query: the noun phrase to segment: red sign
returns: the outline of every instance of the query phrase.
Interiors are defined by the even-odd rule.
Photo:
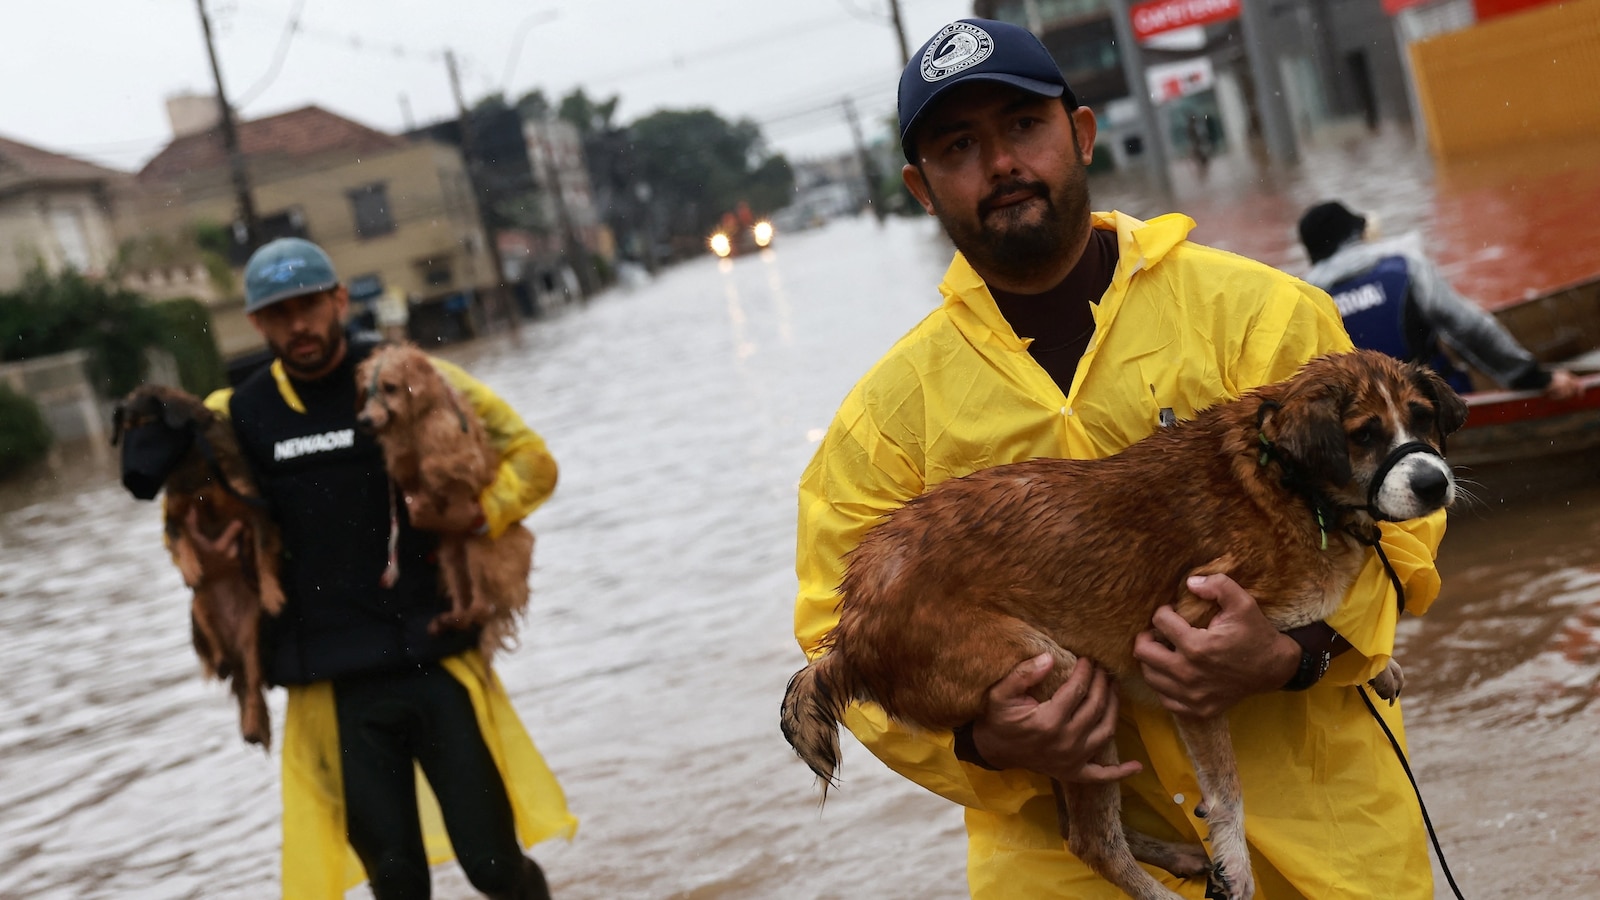
[[[1152,36],[1184,27],[1203,25],[1232,20],[1240,15],[1241,0],[1155,0],[1131,7],[1131,20],[1136,40],[1142,41]]]

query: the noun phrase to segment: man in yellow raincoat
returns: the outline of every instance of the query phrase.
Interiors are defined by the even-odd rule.
[[[495,480],[479,497],[450,509],[411,508],[411,498],[395,495],[375,440],[357,427],[356,369],[375,344],[345,334],[348,297],[324,251],[307,241],[287,237],[259,248],[246,265],[246,311],[275,357],[272,363],[206,400],[209,407],[228,418],[283,536],[282,578],[287,602],[280,616],[263,620],[263,659],[268,681],[290,689],[283,745],[283,895],[294,900],[336,900],[365,876],[378,900],[429,896],[431,863],[455,857],[476,889],[502,900],[548,900],[544,873],[521,849],[576,828],[560,788],[523,728],[501,684],[477,650],[477,631],[429,632],[433,617],[447,608],[433,551],[437,532],[500,533],[542,504],[556,486],[556,467],[543,442],[510,407],[463,371],[439,360],[434,364],[484,423],[501,461]],[[382,578],[391,563],[399,566],[397,579]]]
[[[959,250],[939,286],[945,302],[888,351],[847,396],[800,484],[796,634],[808,656],[838,619],[836,591],[848,553],[881,517],[940,481],[1035,457],[1099,458],[1112,454],[1168,423],[1292,374],[1310,357],[1352,348],[1333,304],[1322,291],[1260,264],[1186,241],[1194,221],[1176,214],[1144,222],[1120,213],[1089,213],[1085,171],[1095,142],[1095,116],[1077,104],[1053,60],[1032,34],[1002,22],[963,20],[949,24],[925,44],[902,75],[899,98],[906,186],[943,225]],[[1373,557],[1335,615],[1292,636],[1272,631],[1246,591],[1222,575],[1192,588],[1221,607],[1208,628],[1195,629],[1164,607],[1135,649],[1147,680],[1174,714],[1228,714],[1244,791],[1247,834],[1260,898],[1390,898],[1432,900],[1431,874],[1419,810],[1395,754],[1354,688],[1379,672],[1392,654],[1398,603],[1387,574]],[[1199,786],[1166,710],[1118,707],[1108,676],[1083,659],[1055,695],[1041,704],[1025,693],[1049,671],[1048,658],[1026,661],[990,690],[984,716],[953,734],[915,733],[892,723],[872,704],[851,707],[844,722],[890,768],[966,808],[969,888],[976,899],[1122,896],[1067,851],[1060,836],[1049,779],[1121,782],[1126,823],[1165,840],[1199,842],[1207,831],[1195,812]],[[1382,525],[1382,545],[1405,588],[1408,611],[1423,613],[1439,591],[1433,558],[1445,526],[1441,513],[1411,523]],[[1150,870],[1182,897],[1205,898],[1209,885]],[[1113,733],[1121,764],[1108,769],[1087,762]],[[1378,710],[1403,742],[1399,707]]]

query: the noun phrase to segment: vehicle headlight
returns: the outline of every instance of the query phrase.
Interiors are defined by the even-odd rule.
[[[755,224],[753,228],[753,237],[758,247],[766,247],[771,243],[774,233],[773,227],[770,222],[762,221]]]
[[[709,245],[712,250],[718,257],[725,258],[731,254],[732,246],[730,239],[727,235],[719,232],[712,235],[709,241]]]

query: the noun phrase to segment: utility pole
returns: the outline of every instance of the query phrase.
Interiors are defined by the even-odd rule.
[[[1298,150],[1276,55],[1269,47],[1268,36],[1270,11],[1265,2],[1241,2],[1241,30],[1253,82],[1256,108],[1261,120],[1264,139],[1271,159],[1279,165],[1292,165],[1298,161]]]
[[[910,53],[901,13],[899,0],[889,0],[889,4],[892,23],[896,33],[903,67],[909,64]]]
[[[1042,39],[1044,31],[1043,20],[1037,0],[1024,0],[1025,19],[1028,30]]]
[[[867,191],[866,198],[880,226],[885,222],[885,213],[878,196],[881,178],[876,165],[865,143],[853,102],[850,98],[846,97],[841,100],[843,110],[849,124],[859,158]]]
[[[1109,8],[1116,33],[1116,39],[1130,93],[1137,103],[1141,124],[1146,135],[1145,146],[1148,162],[1157,190],[1166,198],[1171,199],[1173,192],[1165,139],[1159,116],[1151,99],[1149,84],[1140,49],[1134,35],[1127,0],[1109,0]],[[1245,0],[1245,6],[1252,1]]]
[[[249,252],[253,252],[261,235],[244,160],[240,147],[232,110],[226,95],[214,44],[210,20],[203,0],[196,0],[216,89],[216,97],[224,145],[229,162],[232,182],[238,206],[238,220],[235,225],[235,240]]]
[[[519,314],[513,307],[505,285],[503,264],[484,189],[481,170],[475,151],[475,136],[472,116],[467,108],[461,88],[456,60],[453,50],[443,52],[454,98],[458,108],[458,123],[461,139],[461,150],[492,269],[492,286],[490,290],[490,305],[494,312],[505,319],[514,339],[520,336]],[[468,253],[469,262],[473,256]]]

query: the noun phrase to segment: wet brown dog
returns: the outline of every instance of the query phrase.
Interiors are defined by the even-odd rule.
[[[423,352],[412,345],[404,344],[378,348],[357,370],[363,405],[357,419],[374,433],[384,453],[387,468],[397,487],[414,501],[445,509],[454,501],[477,498],[494,480],[500,460],[478,416],[447,382]],[[440,534],[438,554],[441,572],[452,607],[432,621],[432,631],[484,626],[481,648],[487,656],[507,643],[515,633],[515,618],[526,608],[534,535],[518,522],[498,538],[467,534]]]
[[[1227,573],[1255,597],[1267,618],[1281,631],[1324,619],[1336,609],[1364,563],[1376,519],[1407,520],[1450,505],[1456,493],[1451,470],[1436,451],[1465,420],[1466,406],[1436,374],[1369,351],[1314,359],[1288,381],[1258,389],[1150,436],[1109,458],[1092,461],[1044,459],[997,467],[942,483],[888,516],[852,553],[841,587],[840,623],[824,638],[825,653],[791,679],[781,713],[785,737],[828,787],[839,760],[837,724],[850,702],[875,701],[895,720],[929,730],[949,730],[980,717],[988,689],[1022,661],[1048,651],[1056,666],[1035,694],[1043,701],[1065,680],[1078,656],[1088,656],[1115,673],[1128,700],[1156,705],[1132,655],[1134,640],[1166,602],[1197,627],[1208,622],[1216,607],[1186,590],[1187,576]],[[1102,876],[1138,900],[1176,898],[1134,862],[1136,857],[1187,877],[1207,871],[1207,857],[1198,846],[1166,844],[1122,829],[1117,785],[1068,784],[1062,792],[1072,827],[1064,829],[1070,849]],[[1231,900],[1250,898],[1253,891],[1236,767],[1225,717],[1175,719],[1201,785],[1216,879]],[[1114,745],[1097,761],[1115,763]]]
[[[113,441],[124,444],[124,480],[133,490],[141,478],[147,484],[134,492],[148,500],[162,487],[166,542],[172,559],[193,593],[191,613],[193,645],[207,675],[228,681],[239,705],[242,737],[248,742],[270,747],[271,732],[259,642],[261,615],[280,613],[285,602],[278,575],[280,536],[264,507],[230,427],[192,395],[170,387],[143,384],[115,407]],[[235,547],[231,554],[207,553],[212,565],[202,568],[199,543]],[[129,465],[130,455],[155,460],[152,465]]]

